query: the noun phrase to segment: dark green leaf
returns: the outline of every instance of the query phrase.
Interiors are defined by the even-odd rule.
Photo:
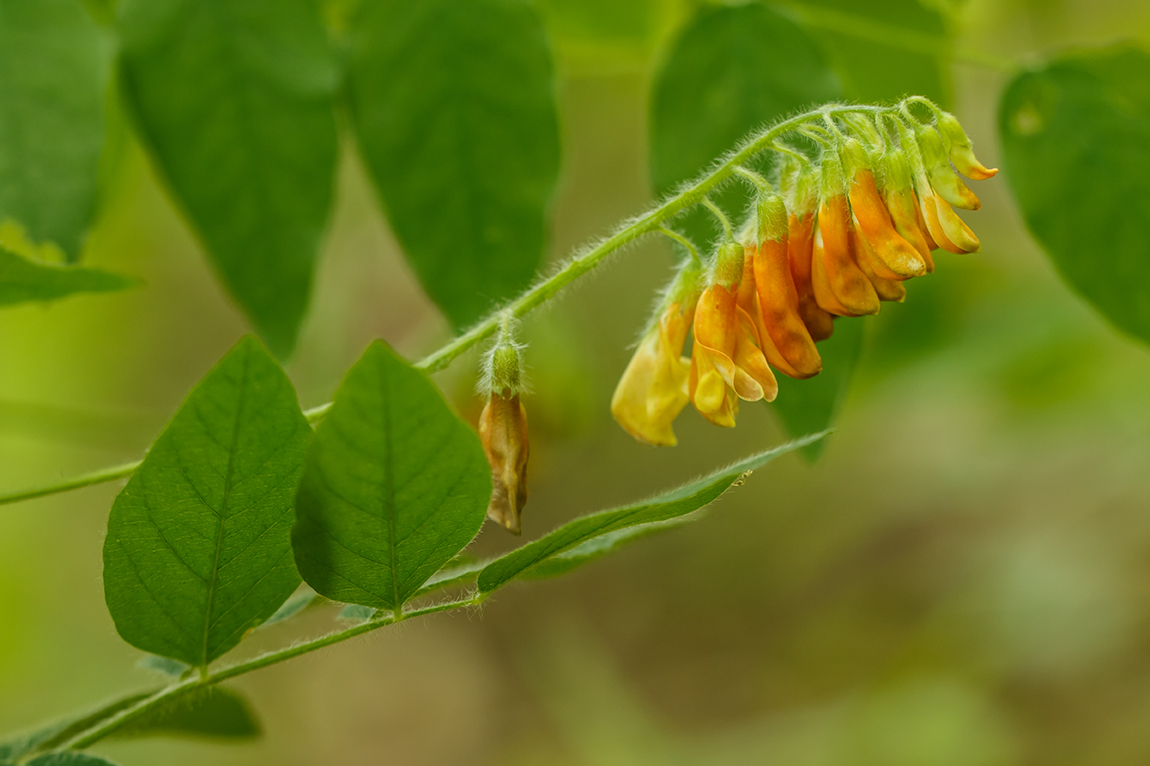
[[[842,97],[839,84],[817,44],[806,31],[778,12],[758,4],[735,7],[711,8],[700,11],[671,49],[655,83],[651,122],[651,169],[656,194],[667,194],[684,182],[694,178],[751,132],[798,110]],[[697,210],[686,216],[680,225],[700,247],[705,247],[717,231],[705,211]],[[740,216],[749,200],[743,188],[734,183],[711,196],[731,216]]]
[[[853,100],[870,103],[893,101],[907,95],[923,95],[945,105],[950,101],[951,88],[947,65],[949,43],[946,22],[939,10],[925,7],[919,0],[869,0],[865,4],[853,0],[806,0],[786,6],[794,9],[803,23],[823,45],[834,68],[841,78],[846,96]]]
[[[84,753],[68,751],[43,755],[26,762],[24,766],[116,766],[113,762],[103,758]]]
[[[517,549],[488,564],[479,575],[478,585],[481,592],[490,592],[549,560],[570,551],[576,558],[573,565],[593,552],[590,546],[574,554],[573,549],[601,537],[634,527],[679,518],[702,508],[715,500],[746,474],[762,466],[775,458],[822,438],[823,434],[816,434],[752,456],[699,480],[636,505],[604,511],[581,517],[555,530],[542,538]]]
[[[104,136],[104,100],[112,48],[79,0],[0,0],[0,222],[15,220],[35,243],[53,242],[74,260],[96,209],[97,173]]]
[[[699,518],[699,512],[667,520],[639,525],[619,530],[593,538],[564,552],[545,559],[524,572],[521,576],[525,578],[550,578],[565,574],[581,566],[618,550],[630,543],[654,534],[675,529]]]
[[[251,337],[241,340],[191,393],[112,506],[104,549],[104,595],[120,636],[140,649],[201,667],[238,644],[245,634],[273,615],[299,584],[290,549],[292,503],[311,429],[300,411],[291,383],[260,343]]]
[[[427,375],[415,369],[381,342],[374,342],[346,376],[310,447],[297,501],[297,523],[292,533],[297,565],[305,580],[320,594],[340,602],[394,610],[418,592],[423,584],[467,545],[482,526],[491,491],[490,470],[476,434],[454,414]]]
[[[105,292],[121,290],[139,284],[136,280],[103,270],[74,266],[64,266],[31,260],[0,246],[0,306],[33,301],[46,301],[86,292]]]
[[[369,170],[387,208],[391,224],[428,293],[457,328],[473,322],[498,302],[527,287],[540,263],[546,245],[547,211],[559,169],[559,139],[551,60],[541,24],[528,3],[517,0],[379,0],[364,4],[355,29],[349,76],[349,94],[354,125]]]
[[[339,74],[320,17],[319,3],[302,0],[124,0],[118,20],[122,39],[122,90],[139,129],[173,191],[198,230],[224,282],[275,353],[282,358],[292,350],[308,300],[314,264],[331,204],[338,141],[332,105]]]
[[[140,717],[115,732],[114,737],[127,738],[146,736],[186,735],[234,739],[252,738],[261,735],[261,728],[248,702],[236,692],[219,687],[209,686],[173,701]]]
[[[779,384],[779,392],[775,401],[769,405],[780,417],[787,431],[793,435],[823,430],[832,424],[849,389],[864,344],[866,320],[858,318],[835,319],[832,338],[817,344],[823,360],[823,371],[815,377],[805,380],[795,380],[780,374],[776,376]],[[804,447],[803,454],[810,460],[816,460],[826,444],[824,439]]]
[[[1150,260],[1147,256],[1146,223],[1150,218],[1150,57],[1142,50],[1123,47],[1062,57],[1016,77],[1003,95],[999,118],[1006,173],[1029,228],[1068,282],[1117,327],[1150,342]]]
[[[0,743],[0,763],[10,760],[14,761],[38,750],[56,747],[70,739],[77,734],[109,718],[124,709],[149,696],[151,692],[128,694],[112,700],[94,709],[66,717],[40,728]]]

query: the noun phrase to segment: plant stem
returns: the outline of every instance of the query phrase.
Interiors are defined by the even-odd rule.
[[[82,732],[61,745],[60,749],[85,749],[160,707],[169,704],[199,689],[303,655],[396,623],[392,614],[379,619],[375,619],[307,641],[261,655],[250,660],[221,668],[213,672],[176,683],[164,688]],[[473,596],[468,598],[431,605],[404,613],[402,621],[425,615],[475,606],[483,602],[483,596]]]
[[[472,347],[489,337],[498,329],[505,316],[520,318],[555,296],[558,292],[602,263],[609,255],[649,233],[659,231],[663,224],[691,206],[703,202],[708,193],[730,178],[741,164],[763,151],[772,150],[790,153],[788,148],[776,145],[776,140],[786,133],[836,114],[863,113],[885,114],[897,110],[898,106],[884,107],[861,105],[832,105],[808,112],[783,121],[753,137],[720,161],[713,169],[648,212],[628,222],[607,238],[569,259],[553,274],[528,289],[516,299],[494,311],[474,326],[415,364],[416,368],[429,372],[441,370]],[[0,496],[0,506],[107,482],[130,475],[142,460],[81,475],[67,480]],[[307,421],[313,424],[322,419],[332,406],[330,402],[304,411]]]

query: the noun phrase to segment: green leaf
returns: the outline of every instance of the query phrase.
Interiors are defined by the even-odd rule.
[[[490,471],[477,435],[450,410],[449,406],[430,379],[378,341],[371,345],[345,378],[310,447],[296,504],[297,522],[292,534],[297,565],[305,581],[321,594],[335,601],[391,610],[398,609],[473,539],[482,525],[491,492]]]
[[[244,739],[257,737],[263,732],[247,700],[234,691],[219,687],[209,686],[149,712],[115,732],[113,736],[117,738],[128,738],[159,735],[163,736],[184,735],[231,739]]]
[[[593,538],[564,552],[550,557],[527,569],[521,576],[525,578],[538,579],[557,577],[618,550],[633,542],[651,535],[675,529],[700,518],[700,512],[694,512],[686,515],[664,521],[648,523],[622,529]]]
[[[803,24],[822,44],[835,70],[840,76],[845,94],[849,99],[868,103],[893,101],[907,95],[924,95],[944,105],[950,101],[951,86],[947,65],[949,42],[946,21],[938,10],[926,7],[918,0],[869,0],[865,4],[853,0],[806,0],[786,6],[795,10]]]
[[[292,504],[310,431],[290,382],[262,345],[250,337],[241,340],[191,393],[113,504],[104,549],[104,584],[107,604],[121,637],[139,649],[202,667],[238,644],[245,634],[273,615],[300,583],[289,550]]]
[[[387,208],[391,224],[423,286],[457,329],[467,325],[529,284],[541,261],[546,246],[548,208],[559,170],[559,137],[551,59],[540,21],[528,3],[517,0],[378,0],[366,4],[354,25],[348,92],[353,122],[369,172]]]
[[[0,743],[0,763],[7,761],[15,761],[39,750],[58,746],[80,733],[106,720],[122,710],[151,695],[152,692],[136,692],[116,698],[93,709],[69,716]]]
[[[1122,47],[1061,57],[1015,77],[1003,95],[999,117],[1005,172],[1028,226],[1067,281],[1117,327],[1145,341],[1150,341],[1150,261],[1147,257],[1146,223],[1150,218],[1150,56],[1144,50]]]
[[[655,81],[651,121],[651,170],[656,194],[670,194],[680,184],[696,177],[752,131],[806,107],[842,97],[836,74],[830,69],[818,45],[807,32],[781,13],[757,3],[738,7],[708,8],[700,11],[672,47]],[[702,248],[708,245],[717,230],[706,212],[699,209],[685,216],[679,226]],[[749,197],[743,187],[733,182],[711,197],[731,216],[739,216],[745,208]]]
[[[308,301],[313,268],[330,210],[338,145],[332,101],[339,75],[320,16],[319,4],[308,0],[124,0],[117,20],[122,39],[121,88],[138,128],[172,190],[197,229],[221,277],[271,349],[282,358],[292,351]]]
[[[749,457],[699,480],[635,505],[603,511],[578,518],[546,535],[499,558],[487,565],[479,575],[478,586],[481,592],[488,593],[537,567],[541,567],[555,557],[571,551],[574,559],[590,560],[591,545],[575,553],[573,548],[632,527],[677,519],[702,508],[715,500],[748,473],[778,457],[822,438],[823,434],[816,434]]]
[[[0,222],[11,220],[20,224],[34,242],[54,242],[71,260],[76,258],[96,210],[97,174],[104,137],[104,104],[112,47],[79,0],[0,0]]]
[[[48,301],[79,293],[116,291],[139,285],[137,280],[102,270],[75,266],[65,266],[28,259],[0,245],[0,306],[36,301]]]
[[[85,753],[70,751],[46,754],[25,762],[25,766],[116,766],[112,761]]]
[[[781,374],[777,375],[779,390],[776,400],[769,405],[778,415],[787,431],[792,435],[824,430],[833,423],[850,387],[864,345],[866,321],[860,318],[835,319],[833,336],[817,345],[823,361],[823,371],[816,376],[806,380],[795,380]],[[818,458],[825,446],[825,439],[803,447],[803,455],[812,461]]]

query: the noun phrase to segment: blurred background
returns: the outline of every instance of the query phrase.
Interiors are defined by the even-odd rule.
[[[1150,763],[1150,350],[1111,328],[1063,284],[1026,232],[1001,177],[977,186],[985,206],[970,219],[984,246],[976,256],[937,255],[937,274],[911,283],[906,305],[887,304],[871,324],[862,368],[822,459],[813,465],[792,454],[767,467],[714,506],[704,521],[645,541],[563,579],[508,588],[479,611],[417,620],[239,679],[266,727],[264,738],[241,746],[176,740],[107,743],[98,749],[124,764],[738,764],[885,766]],[[0,488],[8,490],[139,457],[195,382],[248,328],[134,145],[116,175],[85,261],[144,278],[144,289],[0,311]],[[680,447],[656,451],[633,442],[610,418],[607,403],[656,290],[669,276],[673,254],[652,240],[629,250],[524,323],[530,349],[531,498],[524,515],[524,538],[534,538],[578,514],[637,499],[785,439],[768,406],[744,404],[737,430],[716,430],[689,409],[677,424]],[[0,731],[20,728],[160,679],[134,666],[140,654],[118,638],[103,602],[100,553],[106,517],[118,483],[0,509]],[[647,142],[651,69],[690,11],[678,0],[541,1],[559,62],[565,165],[554,209],[553,258],[558,258],[651,203]],[[404,264],[351,146],[345,146],[336,207],[301,345],[288,369],[306,408],[329,400],[343,373],[375,336],[416,358],[446,340],[449,329]],[[1133,36],[1150,42],[1150,6],[1141,0],[942,0],[963,44],[1016,57]],[[996,164],[995,108],[1006,74],[957,63],[952,71],[955,108],[988,164]],[[334,607],[259,634],[237,651],[246,655],[330,627]],[[437,378],[465,418],[477,419],[473,356]],[[518,542],[489,523],[472,551],[493,554]]]

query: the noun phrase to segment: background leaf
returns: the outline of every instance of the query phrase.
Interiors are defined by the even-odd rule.
[[[817,345],[824,363],[823,372],[807,380],[796,380],[780,374],[776,376],[780,388],[776,400],[768,405],[778,415],[790,435],[809,433],[825,429],[833,423],[848,392],[863,349],[867,320],[863,318],[835,319],[833,336]],[[802,453],[810,460],[817,459],[825,447],[826,440],[819,440],[804,447]]]
[[[842,83],[845,96],[854,101],[869,103],[893,101],[907,95],[924,95],[945,106],[950,102],[951,84],[947,66],[949,39],[946,20],[937,9],[927,7],[918,0],[869,0],[865,4],[852,0],[805,0],[785,5],[795,12],[812,35],[820,41]],[[909,48],[914,48],[934,48],[933,54]]]
[[[1006,174],[1029,228],[1065,278],[1118,328],[1150,342],[1150,260],[1147,256],[1146,226],[1150,213],[1150,54],[1131,47],[1068,55],[1017,76],[1003,94],[999,118]]]
[[[85,753],[69,751],[43,755],[26,762],[25,766],[116,766],[112,761]]]
[[[122,39],[122,89],[139,129],[170,186],[198,230],[224,282],[277,357],[291,353],[307,305],[314,264],[331,205],[338,142],[331,100],[339,78],[316,3],[304,0],[124,0],[118,20]]]
[[[775,10],[756,3],[739,7],[706,8],[700,11],[673,45],[655,80],[651,119],[651,174],[656,195],[664,195],[703,172],[714,160],[735,147],[749,133],[806,106],[841,98],[839,82],[815,40],[802,28]],[[718,230],[707,212],[699,208],[675,222],[702,248],[708,248]],[[743,186],[733,182],[711,197],[734,219],[742,215],[749,198]]]
[[[185,735],[229,739],[247,739],[260,736],[262,730],[247,700],[237,692],[220,687],[210,686],[197,691],[148,713],[115,732],[113,736],[117,738],[128,738],[159,735],[163,736]]]
[[[79,0],[0,0],[0,222],[10,219],[19,223],[35,243],[54,242],[72,261],[78,256],[84,235],[95,215],[99,159],[104,139],[104,103],[112,47]]]
[[[311,429],[300,411],[290,381],[258,341],[245,337],[194,389],[113,504],[104,549],[104,582],[107,604],[121,637],[140,649],[202,667],[237,644],[245,634],[271,616],[300,584],[292,563],[290,537],[292,501]]]
[[[33,301],[47,301],[85,292],[107,292],[125,289],[139,284],[137,280],[103,270],[76,266],[64,266],[31,260],[0,246],[0,305],[9,305]]]
[[[471,541],[483,523],[491,489],[490,471],[476,433],[455,415],[428,376],[412,367],[382,342],[373,343],[346,376],[310,447],[296,504],[297,520],[292,536],[299,573],[318,593],[340,602],[393,610],[417,593],[422,585]]]
[[[77,734],[109,718],[113,715],[150,695],[152,692],[135,692],[114,699],[96,708],[58,720],[0,743],[0,763],[13,762],[39,749],[46,749],[57,746],[67,741]]]
[[[714,501],[746,473],[761,467],[775,458],[823,437],[821,433],[754,455],[699,480],[641,503],[621,508],[603,511],[578,518],[546,535],[499,558],[487,565],[479,575],[478,585],[481,592],[488,593],[554,557],[581,545],[635,526],[667,521],[696,511]],[[590,553],[590,546],[581,553]]]
[[[539,265],[546,245],[547,211],[559,170],[559,139],[551,60],[541,23],[528,3],[512,0],[379,0],[365,4],[355,25],[348,89],[354,125],[370,173],[386,206],[391,224],[425,289],[457,329],[475,321],[497,302],[527,287]]]

